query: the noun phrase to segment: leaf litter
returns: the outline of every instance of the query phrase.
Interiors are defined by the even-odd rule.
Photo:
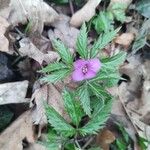
[[[13,149],[18,150],[27,149],[31,150],[46,149],[43,145],[35,142],[40,138],[47,128],[47,118],[45,112],[45,104],[51,106],[66,120],[70,123],[71,119],[66,112],[61,94],[64,87],[70,88],[72,90],[76,90],[78,83],[73,83],[71,77],[67,77],[64,81],[60,81],[54,84],[53,83],[47,84],[39,83],[36,85],[42,75],[37,71],[42,68],[42,67],[55,61],[58,62],[61,60],[60,56],[53,48],[52,44],[54,39],[60,39],[69,49],[72,55],[78,58],[78,54],[76,52],[76,40],[79,33],[79,28],[84,22],[88,22],[88,29],[91,41],[88,38],[88,45],[91,46],[91,42],[97,35],[90,23],[97,13],[97,11],[105,10],[106,5],[116,18],[119,23],[119,26],[123,26],[116,38],[106,47],[104,49],[103,54],[109,56],[120,51],[123,47],[123,50],[129,52],[125,62],[120,68],[120,73],[123,77],[117,87],[107,89],[116,99],[113,105],[110,118],[107,122],[105,128],[97,134],[96,141],[97,145],[106,150],[113,146],[119,146],[123,148],[122,141],[119,141],[120,137],[119,133],[123,134],[127,133],[126,137],[131,138],[135,147],[131,149],[140,149],[138,143],[137,135],[146,139],[150,140],[150,107],[149,98],[150,94],[149,59],[149,33],[149,20],[143,20],[140,14],[148,18],[149,3],[146,1],[136,3],[131,0],[117,1],[119,0],[111,0],[110,3],[93,0],[90,0],[85,3],[82,8],[78,6],[73,2],[69,2],[70,6],[70,13],[75,12],[71,17],[66,15],[68,15],[68,9],[66,14],[59,13],[51,7],[56,4],[54,4],[40,0],[33,1],[29,0],[12,0],[8,1],[0,1],[0,51],[15,55],[17,58],[12,65],[16,71],[19,67],[22,77],[18,77],[15,82],[7,82],[0,85],[0,105],[8,105],[17,104],[18,108],[22,102],[23,103],[28,105],[30,102],[30,107],[24,113],[17,118],[14,118],[10,125],[0,134],[0,149],[5,150],[5,149],[9,150]],[[82,146],[86,148],[93,142],[95,137],[84,141],[86,145]],[[118,131],[118,127],[116,127],[116,122],[122,124],[123,124],[125,131]],[[122,21],[119,17],[120,12],[125,15],[125,21]],[[38,133],[34,131],[34,126],[38,126]],[[132,18],[128,23],[126,14]],[[27,73],[26,67],[31,69],[31,73]],[[10,33],[15,33],[15,36],[10,38]],[[83,123],[88,121],[85,118]],[[128,142],[128,147],[132,146]],[[129,11],[134,11],[134,14],[133,14]],[[140,32],[136,34],[135,30]],[[14,45],[10,48],[10,44]],[[28,81],[25,79],[33,79]],[[129,30],[128,26],[132,27]],[[135,5],[137,8],[133,9]],[[27,57],[28,61],[25,61]],[[26,142],[28,146],[26,148]],[[109,13],[110,16],[114,19]]]

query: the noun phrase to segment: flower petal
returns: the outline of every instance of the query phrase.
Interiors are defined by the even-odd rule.
[[[82,59],[78,59],[78,60],[73,63],[75,64],[73,64],[75,69],[77,69],[82,68],[86,63],[87,65],[88,61]]]
[[[85,79],[90,79],[95,77],[96,76],[96,72],[92,71],[94,70],[89,70],[84,76]]]
[[[81,81],[85,79],[83,72],[82,74],[82,69],[75,69],[72,73],[72,79],[75,81]]]
[[[90,59],[88,63],[89,69],[92,70],[92,71],[97,73],[100,69],[101,67],[101,63],[99,59],[97,58],[93,58],[95,59]]]

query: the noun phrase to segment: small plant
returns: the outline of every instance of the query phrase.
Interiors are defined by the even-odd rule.
[[[76,46],[76,50],[79,55],[79,57],[74,58],[71,54],[69,50],[61,41],[57,40],[53,40],[53,45],[59,54],[62,59],[58,62],[52,63],[40,71],[47,74],[42,80],[49,83],[55,83],[60,80],[62,80],[67,76],[71,76],[72,82],[76,82],[78,84],[78,88],[73,91],[69,89],[65,88],[62,93],[64,104],[66,111],[70,117],[71,121],[69,124],[63,117],[59,115],[55,109],[50,106],[46,106],[46,113],[50,124],[52,128],[51,129],[60,140],[54,140],[54,144],[51,139],[51,144],[58,145],[63,149],[64,148],[71,144],[75,148],[80,148],[79,140],[82,137],[95,134],[103,127],[109,116],[111,109],[112,101],[113,97],[107,92],[106,88],[116,85],[120,77],[118,72],[118,68],[120,64],[124,61],[126,55],[123,51],[114,56],[100,59],[98,56],[101,50],[110,42],[114,39],[119,29],[114,30],[108,33],[101,35],[98,39],[93,45],[91,49],[88,48],[87,43],[87,29],[84,23],[77,39]],[[84,117],[88,117],[86,123],[82,121]]]
[[[100,11],[99,14],[96,15],[93,20],[92,23],[94,26],[94,28],[98,34],[102,33],[102,32],[106,33],[111,31],[114,30],[114,26],[115,20],[119,21],[119,22],[123,23],[126,19],[125,11],[127,7],[127,5],[123,3],[117,2],[118,3],[114,3],[107,8],[108,9],[104,11]]]

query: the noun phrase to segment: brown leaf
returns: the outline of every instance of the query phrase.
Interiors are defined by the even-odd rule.
[[[114,134],[109,130],[108,129],[104,129],[97,135],[96,139],[96,143],[104,150],[109,150],[110,148],[110,144],[113,143],[114,140],[116,139]]]
[[[44,103],[45,102],[49,103],[47,104],[53,107],[61,116],[68,120],[68,116],[65,111],[62,98],[61,95],[61,94],[56,88],[53,84],[48,84],[50,85],[45,85],[38,89],[36,89],[32,96],[31,101],[31,103],[35,103],[35,109],[34,109],[32,114],[33,118],[34,124],[38,124],[42,127],[41,128],[47,124],[47,118],[45,114]],[[39,131],[39,137],[40,135],[40,129]]]
[[[133,33],[124,33],[119,36],[114,40],[115,42],[116,43],[121,45],[125,47],[126,48],[128,48],[133,41],[135,37]]]
[[[146,59],[143,61],[142,62],[138,56],[131,56],[132,59],[128,60],[130,62],[124,66],[123,72],[130,77],[130,79],[127,83],[123,82],[120,84],[119,89],[119,96],[120,100],[122,103],[126,112],[138,134],[143,137],[147,139],[150,139],[150,124],[149,120],[150,110],[150,104],[149,100],[150,94],[149,88],[150,90],[150,77],[149,75],[150,71],[149,67],[150,63],[150,61]]]
[[[73,26],[78,27],[82,25],[82,23],[87,22],[95,15],[95,10],[98,5],[101,1],[102,0],[88,0],[88,2],[78,11],[73,15],[70,21],[70,24]]]
[[[70,17],[64,15],[60,15],[59,19],[52,24],[53,28],[54,27],[56,28],[53,30],[50,29],[48,32],[48,34],[49,38],[52,42],[54,38],[58,38],[68,47],[72,49],[75,49],[76,44],[76,40],[79,33],[79,30],[73,27],[71,27],[69,23]]]
[[[50,51],[49,50],[47,54],[45,54],[38,49],[30,40],[29,38],[25,38],[21,40],[20,43],[20,47],[19,51],[22,57],[23,56],[27,56],[35,60],[41,64],[43,63],[43,61],[47,62],[49,65],[49,63],[54,61],[58,59],[59,59],[59,55],[56,52]]]
[[[1,133],[0,138],[0,149],[3,150],[22,150],[23,148],[22,142],[26,137],[26,139],[29,143],[33,143],[34,142],[34,138],[33,134],[34,135],[32,127],[32,122],[31,113],[32,112],[28,111],[24,113],[16,120],[7,128],[6,129],[5,131]]]
[[[16,25],[19,23],[20,23],[24,24],[28,22],[28,19],[30,22],[30,30],[33,34],[36,30],[37,31],[40,33],[44,30],[43,29],[44,24],[49,24],[55,20],[56,18],[57,20],[58,15],[56,11],[42,0],[22,0],[11,0],[11,1],[8,8],[9,8],[7,12],[9,15],[5,15],[10,17],[6,18],[12,25]]]
[[[20,82],[15,82],[5,83],[0,85],[0,105],[6,104],[17,103],[25,103],[30,102],[26,99],[25,98],[28,86],[28,81],[22,81]]]
[[[4,34],[5,34],[7,27],[8,29],[9,23],[8,24],[7,20],[0,16],[0,51],[4,52],[8,52],[9,50],[9,44],[8,40],[5,36]]]

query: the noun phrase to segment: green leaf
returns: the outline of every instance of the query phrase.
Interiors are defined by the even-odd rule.
[[[123,52],[120,52],[117,54],[111,57],[105,58],[101,60],[103,66],[102,67],[107,71],[108,71],[109,74],[109,71],[113,70],[116,69],[114,70],[118,69],[119,65],[120,65],[124,62],[126,57],[126,53],[122,51]]]
[[[68,123],[67,122],[53,107],[47,105],[46,108],[46,112],[48,120],[48,121],[55,130],[60,133],[66,137],[73,136],[76,132],[75,128],[74,128]]]
[[[117,139],[116,142],[116,144],[119,150],[126,150],[127,149],[127,145],[120,139]]]
[[[106,45],[114,39],[120,29],[121,28],[117,28],[117,29],[107,33],[103,34],[100,35],[98,39],[94,44],[91,50],[91,58],[93,58],[97,55],[99,51],[103,49]]]
[[[113,29],[113,25],[111,25],[112,23],[113,22],[109,20],[107,16],[107,13],[105,12],[100,12],[100,13],[93,21],[94,26],[97,33],[100,33],[104,31],[106,33],[111,30]]]
[[[65,150],[77,150],[75,146],[76,145],[72,143],[68,143],[66,144],[65,145]]]
[[[79,103],[74,99],[72,94],[68,91],[66,89],[64,90],[62,95],[63,95],[64,104],[67,111],[69,115],[72,120],[73,123],[77,126],[78,126],[81,120],[83,113],[82,114],[82,109]]]
[[[68,48],[64,46],[66,45],[62,44],[64,43],[59,40],[55,40],[57,39],[53,40],[53,44],[52,42],[54,48],[57,50],[63,61],[64,62],[67,64],[71,64],[72,66],[73,60],[72,56]]]
[[[60,80],[64,78],[69,75],[70,71],[69,69],[61,69],[63,70],[56,71],[49,75],[48,75],[41,79],[42,81],[51,83],[55,83]]]
[[[80,55],[82,58],[87,58],[88,54],[87,45],[87,29],[85,23],[84,23],[81,28],[79,35],[77,39],[76,45],[77,51]]]
[[[53,71],[64,69],[67,69],[68,68],[65,64],[57,62],[50,64],[38,72],[47,73],[49,73]]]
[[[106,80],[109,82],[110,80],[117,79],[117,80],[121,79],[119,74],[116,72],[110,72],[112,71],[108,72],[107,70],[103,69],[102,68],[95,78],[91,79],[90,82],[94,82]]]
[[[112,6],[107,10],[109,11],[113,14],[116,19],[117,20],[123,23],[124,22],[126,18],[125,13],[126,7],[127,9],[127,4],[125,3],[119,2],[117,3],[113,3]]]
[[[136,4],[136,5],[135,9],[145,17],[148,18],[150,18],[150,1],[148,0],[142,0],[140,1]]]
[[[106,104],[100,109],[99,110],[98,112],[97,110],[97,114],[95,114],[92,116],[90,121],[83,127],[79,129],[79,132],[83,135],[91,134],[95,134],[102,128],[103,128],[104,125],[108,118],[111,111],[112,101],[108,101],[110,102],[106,102],[108,103]]]
[[[140,136],[138,136],[138,143],[141,149],[144,150],[148,150],[147,147],[148,149],[148,144],[150,144],[150,141],[149,141],[146,139]]]
[[[104,100],[108,97],[110,97],[110,93],[109,95],[108,92],[102,87],[98,84],[96,83],[91,83],[89,82],[88,84],[91,90],[94,94],[95,95],[101,99],[102,100]]]
[[[83,108],[84,112],[89,116],[91,116],[91,112],[90,101],[90,97],[87,84],[86,83],[79,87],[78,91],[77,89],[77,94],[79,97],[79,99]]]
[[[116,123],[117,126],[119,130],[122,135],[122,138],[126,144],[129,144],[130,140],[129,134],[127,132],[124,126],[123,125],[123,124]]]

